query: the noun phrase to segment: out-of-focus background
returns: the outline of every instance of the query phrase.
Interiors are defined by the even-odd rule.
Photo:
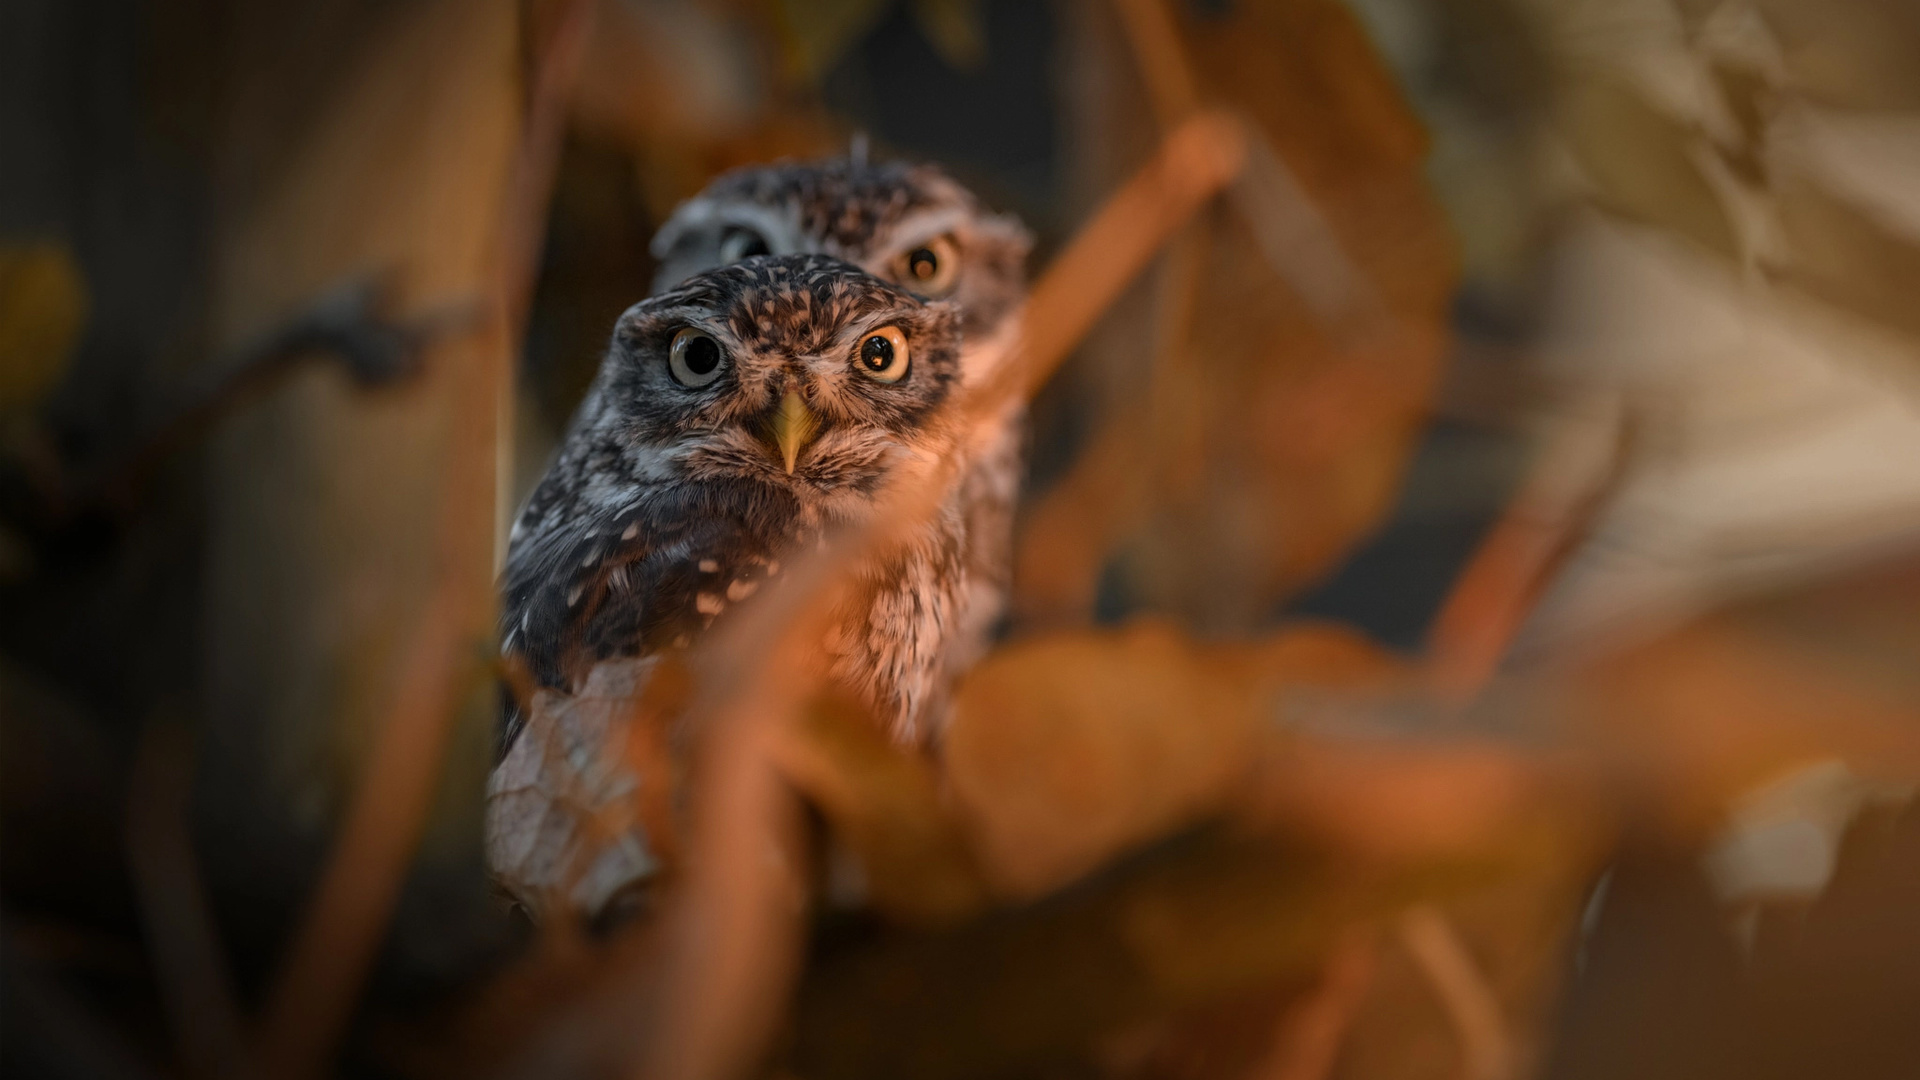
[[[1920,7],[1887,0],[0,0],[0,1063],[15,1076],[462,1075],[1416,1077],[1896,1076],[1920,1066],[1907,1025],[1920,995],[1920,165]],[[485,880],[480,813],[498,703],[490,590],[506,522],[540,475],[621,311],[648,292],[652,231],[725,168],[849,152],[934,162],[1034,231],[1036,280],[1183,123],[1209,109],[1240,121],[1246,157],[1233,181],[1176,227],[1034,399],[1011,615],[937,760],[903,761],[830,724],[781,761],[826,870],[851,848],[862,887],[811,889],[790,949],[754,953],[754,919],[728,908],[699,937],[671,919],[567,936],[528,926]],[[674,982],[732,946],[734,982]]]

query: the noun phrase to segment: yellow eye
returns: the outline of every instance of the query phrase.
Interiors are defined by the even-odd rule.
[[[857,356],[857,364],[861,371],[873,379],[885,383],[896,383],[906,376],[909,368],[909,348],[904,334],[895,326],[887,326],[870,333],[862,340]]]
[[[940,236],[910,250],[899,260],[896,271],[899,282],[911,292],[924,297],[939,297],[951,292],[956,283],[960,265],[958,247],[950,236]]]

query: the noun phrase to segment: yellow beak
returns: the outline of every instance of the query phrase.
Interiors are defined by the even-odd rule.
[[[818,429],[818,422],[797,393],[789,391],[784,397],[772,421],[772,433],[788,474],[792,474],[799,452],[812,440]]]

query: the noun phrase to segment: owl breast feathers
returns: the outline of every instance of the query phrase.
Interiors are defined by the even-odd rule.
[[[806,254],[754,257],[692,277],[622,314],[603,364],[554,461],[513,529],[503,586],[503,649],[524,659],[538,685],[565,690],[577,686],[597,662],[684,647],[763,588],[777,588],[781,566],[839,524],[862,520],[887,478],[907,463],[970,453],[979,439],[960,428],[954,406],[960,378],[960,318],[954,304],[925,300],[832,257]],[[907,550],[861,572],[864,601],[841,616],[830,644],[834,678],[871,704],[903,742],[923,737],[935,720],[952,650],[978,647],[958,640],[976,582],[978,520],[962,484]]]

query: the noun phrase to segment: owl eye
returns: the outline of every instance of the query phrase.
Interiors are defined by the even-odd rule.
[[[669,371],[675,381],[684,387],[699,388],[710,384],[718,378],[726,358],[724,350],[716,339],[704,331],[689,327],[678,331],[670,346]]]
[[[871,333],[864,338],[859,348],[857,360],[859,368],[871,378],[884,383],[896,383],[906,376],[909,368],[909,349],[904,335],[896,326],[887,326]]]
[[[956,281],[960,262],[957,248],[951,237],[941,236],[910,250],[900,259],[896,273],[898,280],[911,291],[919,295],[933,297],[942,296],[951,291]]]
[[[723,262],[729,264],[750,257],[769,254],[770,250],[768,243],[758,232],[748,228],[735,226],[725,230],[720,241],[719,254]]]

